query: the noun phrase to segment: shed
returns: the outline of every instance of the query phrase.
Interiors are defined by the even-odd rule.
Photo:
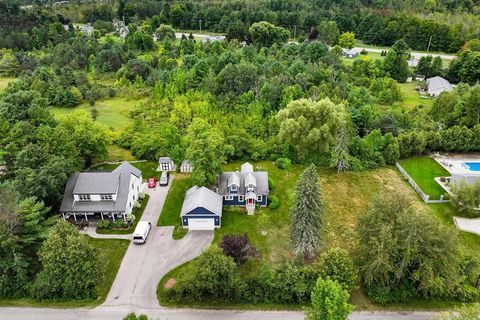
[[[205,187],[194,186],[186,191],[184,200],[181,211],[181,218],[182,226],[191,230],[213,230],[221,226],[221,221],[223,202],[223,197]]]
[[[159,165],[157,169],[157,171],[175,171],[176,169],[176,167],[173,161],[168,157],[160,157],[159,160]]]
[[[188,160],[183,160],[181,164],[180,171],[180,172],[184,173],[188,173],[192,172],[194,167],[192,163]]]
[[[429,95],[433,97],[437,96],[446,91],[450,91],[453,90],[453,86],[451,85],[449,81],[439,76],[438,76],[427,79],[428,90],[427,91]]]

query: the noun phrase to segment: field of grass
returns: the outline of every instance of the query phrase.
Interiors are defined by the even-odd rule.
[[[171,186],[165,202],[159,219],[156,226],[176,226],[172,235],[174,239],[180,239],[187,233],[186,229],[181,228],[180,214],[186,190],[188,190],[192,185],[189,178],[189,175],[176,173]]]
[[[370,52],[365,55],[360,54],[360,55],[354,58],[350,58],[342,57],[340,58],[345,64],[349,66],[353,65],[354,61],[360,59],[371,59],[375,60],[379,59],[380,60],[384,60],[382,59],[386,58],[379,53],[377,53]]]
[[[138,162],[130,163],[137,168],[142,171],[143,180],[147,180],[150,177],[156,177],[158,180],[160,173],[156,170],[158,167],[158,163],[153,161],[147,161],[143,162]],[[112,171],[117,167],[121,164],[120,163],[117,163],[113,164],[98,164],[91,167],[88,171]]]
[[[113,161],[132,161],[137,160],[132,154],[130,150],[122,148],[116,144],[112,144],[108,146],[108,152],[107,156],[103,159],[96,159],[96,162]]]
[[[91,307],[99,305],[104,302],[112,285],[118,271],[124,255],[130,242],[128,240],[112,239],[95,239],[89,238],[89,242],[98,249],[98,257],[101,264],[99,267],[101,271],[101,280],[97,287],[99,296],[96,300],[58,301],[39,301],[31,299],[22,299],[0,300],[0,307],[48,307],[63,308],[86,307]]]
[[[429,97],[425,98],[421,98],[420,93],[414,89],[419,83],[418,81],[414,81],[409,83],[400,83],[398,84],[402,92],[404,99],[405,100],[401,103],[409,109],[412,109],[420,105],[431,107],[433,103],[433,99]]]
[[[90,106],[88,102],[84,102],[78,106],[73,108],[61,107],[52,107],[51,110],[56,117],[68,114],[74,110],[80,109],[89,112],[97,111],[96,120],[99,123],[104,125],[113,131],[119,132],[126,128],[131,123],[131,119],[129,117],[129,111],[138,103],[143,100],[131,100],[121,97],[98,101],[94,106]]]
[[[7,88],[8,84],[13,81],[17,79],[14,78],[0,78],[0,93]]]
[[[451,174],[433,159],[427,156],[420,156],[418,157],[413,157],[399,161],[400,164],[417,184],[425,194],[430,195],[430,199],[439,199],[441,195],[447,195],[446,191],[434,180],[435,177],[448,176]]]
[[[140,208],[134,208],[132,212],[132,214],[136,216],[134,223],[129,228],[125,229],[98,229],[95,231],[99,234],[130,234],[134,231],[136,226],[141,219],[142,216],[146,206],[149,200],[149,195],[145,193],[145,198],[142,200]]]

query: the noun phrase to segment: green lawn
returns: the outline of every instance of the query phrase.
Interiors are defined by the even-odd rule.
[[[134,223],[129,228],[125,229],[98,229],[95,231],[99,234],[130,234],[134,231],[136,226],[141,219],[142,216],[144,212],[146,206],[149,200],[149,195],[145,193],[145,198],[142,200],[140,208],[134,208],[132,212],[135,216],[136,217]]]
[[[153,161],[146,161],[144,162],[138,162],[130,163],[137,168],[142,171],[142,175],[144,180],[146,180],[151,177],[156,177],[158,181],[160,173],[156,170],[158,167],[158,163]],[[98,164],[93,166],[88,170],[91,171],[112,171],[121,164],[119,163],[115,163],[113,164]]]
[[[186,234],[187,230],[182,228],[181,229],[181,225],[180,214],[186,190],[188,190],[192,185],[189,178],[189,175],[185,174],[180,174],[176,173],[171,186],[164,205],[159,219],[157,223],[158,226],[175,226],[173,234],[173,239],[180,239]]]
[[[451,174],[433,159],[427,156],[420,156],[418,157],[413,157],[399,161],[400,164],[417,184],[425,194],[430,195],[430,199],[439,199],[441,195],[447,195],[446,191],[434,180],[435,177],[448,176]]]
[[[383,192],[398,192],[405,193],[407,197],[413,201],[419,210],[423,210],[437,218],[446,225],[453,228],[452,216],[459,215],[451,204],[427,205],[420,201],[416,194],[395,168],[387,167],[360,172],[345,172],[339,174],[331,170],[319,169],[322,194],[325,206],[325,216],[324,249],[334,246],[339,246],[353,253],[355,246],[355,227],[358,216],[366,210],[373,199]],[[288,215],[292,200],[294,185],[303,168],[302,166],[294,166],[289,170],[280,170],[274,166],[272,162],[265,161],[254,164],[268,171],[270,176],[275,181],[276,187],[270,191],[279,197],[281,205],[276,211],[265,207],[257,211],[263,214],[269,214],[271,218],[271,225],[266,236],[261,235],[257,226],[258,215],[248,216],[242,208],[224,208],[221,228],[215,231],[214,243],[219,243],[223,235],[233,233],[247,233],[254,246],[260,250],[264,262],[275,264],[281,261],[282,256],[290,256],[289,243],[289,220]],[[384,307],[372,304],[362,288],[352,293],[351,300],[357,310],[437,310],[449,308],[459,303],[451,301],[430,301],[419,299],[403,304],[395,304]],[[281,305],[256,305],[212,303],[200,304],[174,304],[166,300],[164,286],[170,278],[176,278],[188,269],[189,262],[173,270],[163,277],[158,287],[157,293],[160,303],[167,306],[185,307],[251,309],[301,309],[301,306]],[[480,249],[480,237],[472,234],[461,233],[461,240],[465,246],[473,251]],[[241,273],[255,272],[258,261],[242,266]],[[224,167],[225,171],[239,169],[242,163],[233,163]]]
[[[131,119],[129,117],[129,111],[138,103],[142,101],[141,99],[135,99],[131,100],[123,97],[119,97],[101,101],[97,101],[94,106],[90,106],[88,102],[84,102],[78,106],[73,108],[63,107],[52,107],[51,110],[56,117],[68,114],[74,110],[80,109],[91,113],[94,109],[97,111],[96,120],[97,122],[102,124],[114,131],[121,131],[127,127],[131,123]]]
[[[342,57],[340,58],[345,64],[349,66],[353,65],[353,64],[355,60],[364,59],[382,60],[386,57],[383,56],[382,57],[380,53],[377,53],[369,52],[365,55],[360,54],[360,55],[354,58],[350,58]]]
[[[8,84],[13,81],[17,79],[15,78],[0,78],[0,93],[7,88]]]
[[[103,159],[98,159],[94,160],[97,162],[110,161],[132,161],[137,160],[132,154],[130,150],[122,148],[116,144],[112,144],[108,146],[108,152],[107,156]]]
[[[97,239],[89,238],[89,242],[98,249],[98,255],[100,263],[99,267],[101,271],[101,280],[97,287],[99,297],[95,300],[67,301],[39,301],[31,299],[22,299],[0,300],[0,307],[54,307],[58,308],[89,307],[97,306],[104,302],[112,285],[120,266],[122,260],[130,241],[117,239]]]
[[[400,83],[398,84],[402,92],[404,99],[405,100],[401,103],[409,109],[412,109],[417,106],[421,105],[429,107],[433,105],[433,99],[429,97],[427,98],[421,98],[419,92],[414,89],[419,83],[418,81],[414,81],[409,83]]]

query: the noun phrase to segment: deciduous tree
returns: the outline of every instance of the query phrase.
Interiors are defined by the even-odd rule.
[[[311,296],[312,308],[306,308],[306,320],[346,320],[353,310],[353,306],[348,303],[349,295],[347,291],[341,287],[341,285],[329,278],[325,279],[319,278],[314,289],[313,290]]]

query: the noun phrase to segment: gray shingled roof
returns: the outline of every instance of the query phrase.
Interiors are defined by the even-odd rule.
[[[141,171],[126,162],[124,162],[112,172],[99,172],[77,173],[73,174],[69,179],[65,187],[64,195],[60,209],[60,212],[123,212],[127,206],[128,196],[130,185],[130,175],[132,174],[140,178],[141,178]],[[98,183],[104,180],[108,186],[112,175],[117,177],[118,192],[116,188],[109,194],[117,193],[116,201],[80,201],[74,202],[74,192],[80,180],[78,179],[83,176],[88,178],[80,178],[89,181],[94,181]],[[85,181],[80,181],[81,185],[79,189],[82,190],[81,194],[102,194],[91,190],[112,190],[111,187],[95,185],[95,188],[87,189],[89,187],[85,183]]]
[[[159,161],[160,164],[165,163],[173,163],[173,162],[170,157],[161,157],[160,156]]]
[[[103,172],[101,173],[89,172],[78,173],[77,181],[72,192],[74,194],[111,194],[116,193],[118,187],[120,175],[119,173],[111,172]]]
[[[219,195],[205,187],[195,186],[187,190],[181,211],[181,216],[186,214],[199,207],[204,208],[213,213],[220,216],[222,215],[223,200],[222,196]]]
[[[443,77],[438,76],[427,79],[428,87],[428,92],[432,95],[437,95],[445,91],[449,91],[453,89],[453,87],[448,80],[444,79]]]
[[[246,195],[245,181],[246,175],[251,174],[255,178],[257,185],[256,195],[269,195],[268,180],[268,172],[264,171],[256,171],[251,173],[247,172],[224,172],[217,177],[217,181],[218,193],[221,195],[225,195],[229,194],[228,189],[228,178],[234,173],[239,177],[239,183],[240,185],[238,194],[242,195]]]

